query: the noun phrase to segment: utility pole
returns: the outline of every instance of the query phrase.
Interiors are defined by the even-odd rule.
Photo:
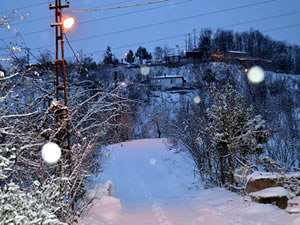
[[[68,150],[68,159],[69,163],[70,175],[72,171],[72,161],[71,154],[70,141],[69,122],[68,124],[69,117],[69,113],[67,103],[67,96],[66,73],[65,67],[64,50],[64,36],[62,13],[62,8],[69,8],[69,1],[66,2],[66,4],[61,4],[61,0],[55,0],[55,5],[50,4],[49,9],[51,10],[55,9],[55,23],[51,23],[51,27],[55,27],[56,39],[56,99],[59,103],[60,93],[61,92],[63,93],[64,105],[60,108],[67,113],[62,113],[63,117],[59,119],[66,119],[63,124],[66,126],[67,144],[64,148]],[[72,208],[74,211],[74,206],[73,191],[72,194]],[[64,83],[60,84],[60,76],[63,80]],[[58,54],[60,50],[61,54]]]

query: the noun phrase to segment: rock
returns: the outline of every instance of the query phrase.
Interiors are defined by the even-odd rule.
[[[283,209],[287,208],[288,200],[290,199],[290,195],[288,191],[285,189],[281,187],[272,187],[270,188],[266,188],[262,190],[255,192],[251,192],[249,195],[252,201],[260,203],[269,204],[274,204],[280,208]]]
[[[277,187],[281,186],[280,185],[273,177],[268,178],[266,177],[267,178],[253,179],[250,178],[247,183],[246,188],[247,193],[256,192],[262,190],[266,188]]]
[[[286,209],[287,212],[290,213],[300,213],[300,196],[299,196],[297,197],[296,197],[288,201],[288,207]]]
[[[258,191],[262,190],[266,188],[275,187],[288,187],[290,191],[294,192],[295,195],[300,195],[299,183],[300,181],[300,173],[298,172],[286,173],[280,173],[260,172],[258,171],[251,174],[247,177],[248,181],[246,185],[246,189],[247,193],[249,193]]]

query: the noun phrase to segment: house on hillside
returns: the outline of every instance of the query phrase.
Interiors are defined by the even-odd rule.
[[[203,54],[201,54],[203,53],[197,50],[193,50],[195,51],[185,51],[185,58],[190,61],[191,60],[201,60]]]
[[[165,57],[165,62],[168,64],[177,64],[182,62],[183,57],[180,55],[169,55]]]
[[[150,84],[152,88],[158,90],[177,89],[183,88],[186,81],[185,81],[183,76],[181,75],[160,75],[162,76],[158,76],[152,77],[150,79]]]

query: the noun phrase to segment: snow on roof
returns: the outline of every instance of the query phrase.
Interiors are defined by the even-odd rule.
[[[149,78],[151,79],[155,79],[170,78],[185,78],[181,75],[159,75],[161,76],[156,76]]]
[[[181,55],[177,54],[173,54],[175,55],[169,55],[166,57],[181,57]]]
[[[272,187],[270,188],[266,188],[262,190],[256,192],[252,192],[248,194],[251,196],[260,198],[261,197],[282,197],[286,196],[289,200],[290,196],[290,195],[288,191],[282,187]]]
[[[228,53],[232,53],[241,54],[247,54],[247,52],[241,51],[229,50]]]

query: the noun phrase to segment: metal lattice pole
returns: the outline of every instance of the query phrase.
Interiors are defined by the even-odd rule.
[[[61,4],[61,0],[55,0],[55,5],[50,5],[49,8],[51,10],[55,9],[55,23],[51,23],[51,27],[55,27],[56,39],[56,100],[59,101],[60,96],[60,92],[63,92],[64,106],[67,110],[66,121],[65,120],[66,129],[67,141],[66,146],[63,147],[68,150],[68,159],[69,163],[70,173],[71,175],[72,169],[72,163],[70,143],[70,136],[68,119],[69,115],[67,105],[67,96],[66,73],[65,67],[64,50],[64,35],[62,13],[62,9],[65,8],[69,8],[69,1],[65,4]],[[58,79],[62,76],[63,82],[61,86],[60,82],[60,79]],[[72,208],[74,211],[74,205],[72,200]],[[61,54],[59,54],[59,51],[61,51]],[[73,201],[73,197],[72,195],[72,199]]]

